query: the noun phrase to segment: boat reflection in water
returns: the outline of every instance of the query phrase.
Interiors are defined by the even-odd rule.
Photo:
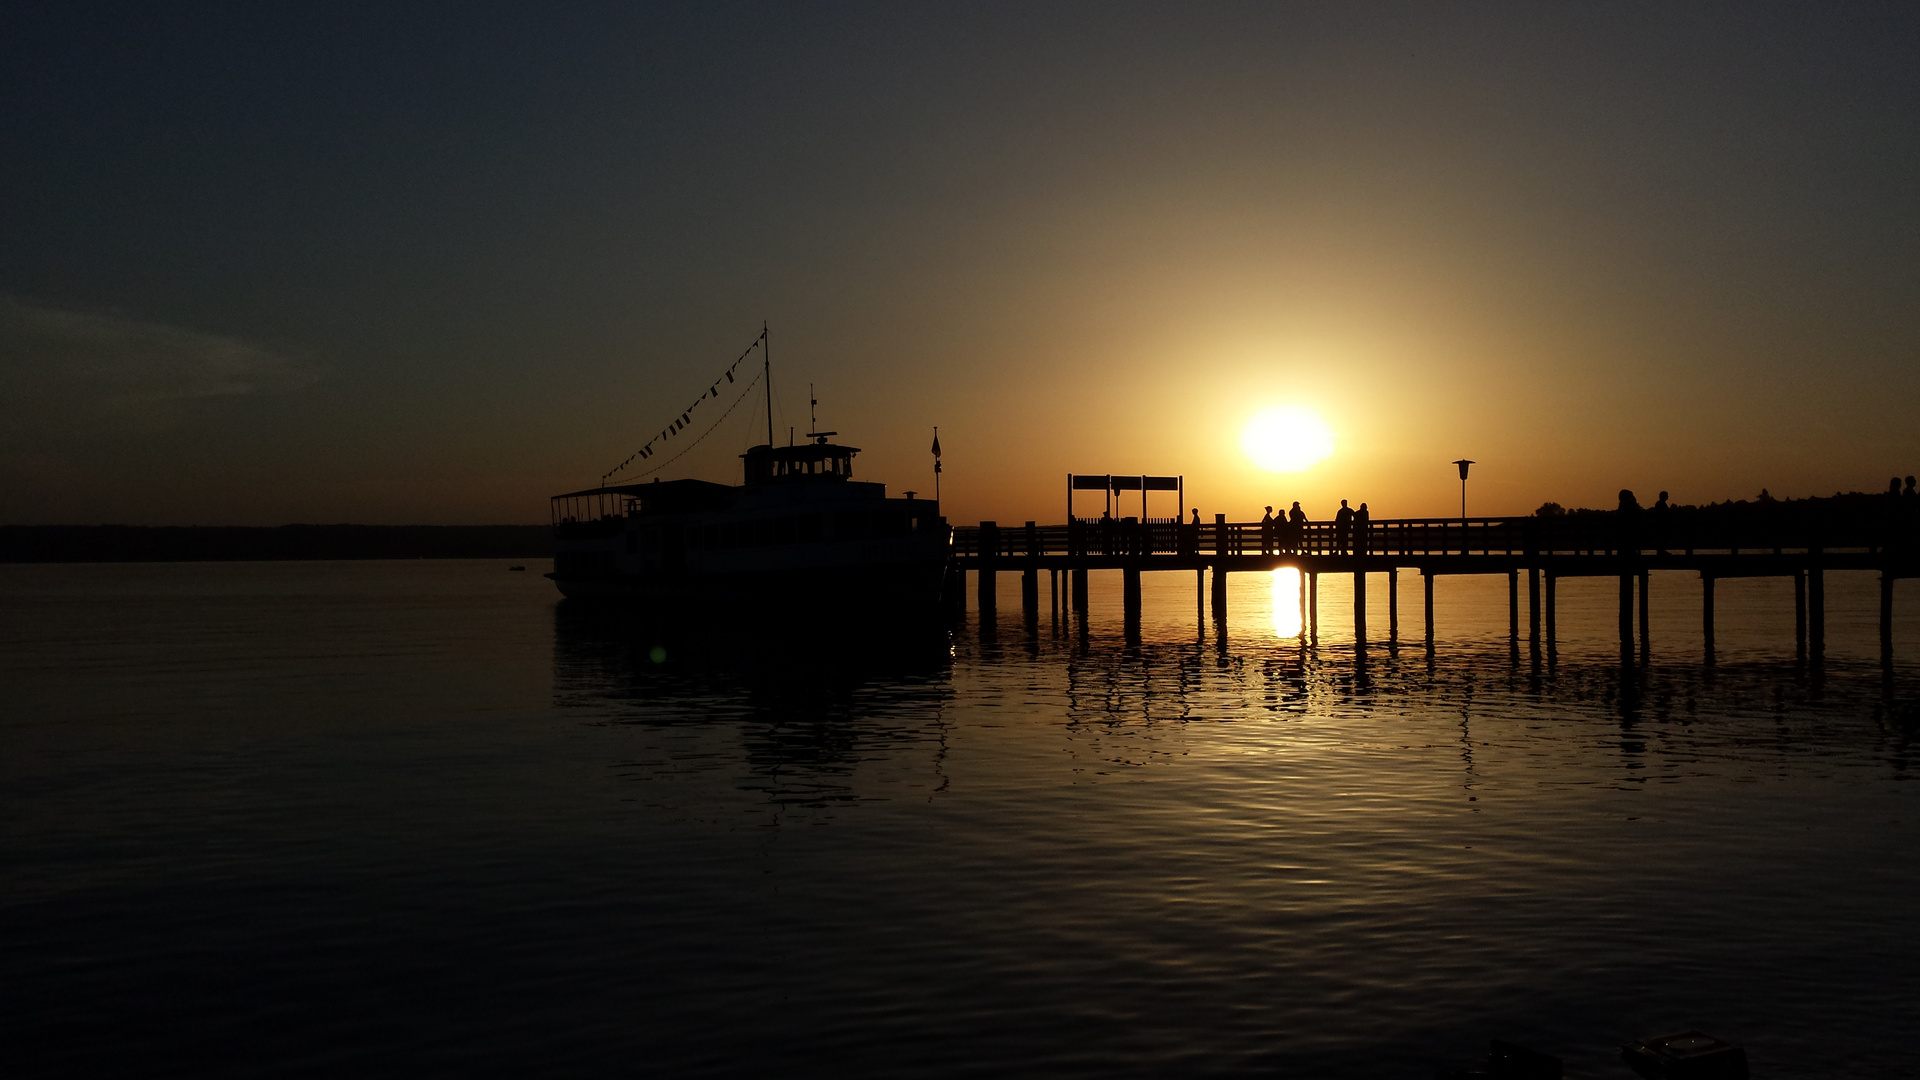
[[[600,723],[641,727],[664,740],[661,754],[641,754],[620,766],[623,777],[655,787],[672,782],[689,755],[736,774],[737,791],[756,794],[772,805],[819,806],[856,799],[856,775],[890,762],[924,777],[934,774],[951,696],[952,648],[947,628],[922,621],[863,629],[840,622],[828,633],[806,624],[742,622],[664,614],[648,608],[565,602],[555,606],[555,707],[588,712]]]

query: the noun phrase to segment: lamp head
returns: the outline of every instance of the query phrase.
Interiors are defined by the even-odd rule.
[[[1460,459],[1452,462],[1458,466],[1459,476],[1462,481],[1468,478],[1469,467],[1476,462],[1468,459]]]

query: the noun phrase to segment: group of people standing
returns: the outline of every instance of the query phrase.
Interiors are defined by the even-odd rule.
[[[1261,554],[1300,553],[1307,548],[1310,520],[1296,500],[1281,516],[1275,517],[1272,506],[1267,506],[1261,521]],[[1347,499],[1343,499],[1332,523],[1331,545],[1325,552],[1337,554],[1362,553],[1366,551],[1370,517],[1368,506],[1364,501],[1357,510],[1350,507]]]

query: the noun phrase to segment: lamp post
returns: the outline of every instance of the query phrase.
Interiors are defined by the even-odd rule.
[[[1462,489],[1462,517],[1464,526],[1467,520],[1466,505],[1466,483],[1469,472],[1469,467],[1476,462],[1468,459],[1459,459],[1453,462],[1458,468]]]

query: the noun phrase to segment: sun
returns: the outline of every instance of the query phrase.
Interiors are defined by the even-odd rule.
[[[1250,419],[1242,432],[1241,445],[1248,458],[1260,468],[1277,473],[1301,472],[1332,455],[1334,448],[1334,436],[1327,424],[1309,408],[1289,405],[1266,409]]]

